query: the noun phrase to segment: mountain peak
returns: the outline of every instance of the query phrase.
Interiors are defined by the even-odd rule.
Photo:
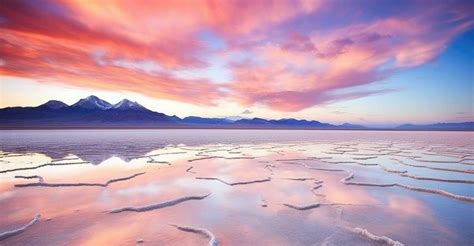
[[[122,100],[116,104],[111,107],[114,109],[120,109],[124,110],[129,109],[136,109],[145,110],[147,109],[138,103],[137,102],[133,102],[127,99],[124,99]]]
[[[97,96],[92,95],[80,100],[79,101],[72,105],[72,107],[78,107],[88,109],[99,109],[104,110],[109,108],[113,106],[112,105],[106,101],[103,100],[97,97]]]
[[[362,129],[367,127],[360,125],[359,125],[348,123],[346,123],[348,122],[344,123],[338,126],[339,128],[354,129]]]
[[[49,100],[49,101],[37,107],[53,109],[58,109],[68,107],[68,105],[60,101],[56,100]]]
[[[87,100],[101,100],[101,99],[94,95],[91,95],[85,98]]]

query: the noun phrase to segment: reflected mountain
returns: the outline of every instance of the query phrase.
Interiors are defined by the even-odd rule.
[[[97,130],[89,130],[85,131],[77,130],[53,130],[49,131],[36,131],[2,132],[0,141],[1,145],[0,151],[25,154],[28,153],[38,153],[43,154],[53,159],[62,159],[71,154],[80,158],[93,164],[98,164],[112,157],[118,157],[126,161],[142,156],[151,151],[162,148],[169,144],[165,140],[161,139],[160,134],[137,134],[136,132],[124,130],[119,131]]]

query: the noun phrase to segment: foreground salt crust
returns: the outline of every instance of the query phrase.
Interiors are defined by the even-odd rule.
[[[209,246],[218,246],[218,242],[217,239],[209,230],[201,228],[197,228],[186,226],[180,226],[172,224],[170,224],[170,225],[175,227],[180,230],[187,232],[195,233],[203,235],[209,238]]]
[[[32,167],[25,167],[10,169],[4,170],[0,170],[0,173],[7,173],[11,172],[20,171],[32,170],[41,168],[49,166],[61,166],[72,165],[76,165],[91,164],[88,162],[83,161],[79,162],[74,162],[62,163],[58,163],[52,162]]]
[[[262,179],[256,180],[247,181],[235,182],[228,182],[219,178],[211,177],[196,177],[196,179],[207,180],[215,180],[230,186],[241,185],[251,184],[256,183],[268,182],[271,181],[271,178]]]
[[[23,232],[38,222],[41,216],[42,215],[38,214],[34,216],[34,217],[29,223],[19,228],[8,231],[2,232],[0,234],[0,241],[15,235],[19,234]]]
[[[191,200],[201,200],[211,195],[211,193],[208,194],[203,196],[188,196],[155,204],[153,204],[141,207],[126,207],[112,210],[108,213],[119,213],[127,211],[139,212],[143,212],[167,207],[177,205],[177,204]]]
[[[353,179],[354,178],[354,174],[352,173],[348,173],[350,174],[346,177],[340,180],[343,184],[348,185],[368,186],[387,187],[399,187],[410,190],[415,191],[436,194],[441,195],[450,198],[463,201],[470,202],[474,202],[474,197],[473,197],[458,195],[443,190],[435,189],[431,189],[411,186],[397,183],[381,184],[372,183],[356,182],[350,182],[349,180]]]
[[[471,169],[465,170],[461,170],[442,167],[434,167],[417,164],[406,163],[402,160],[397,158],[390,158],[390,156],[398,156],[411,159],[416,161],[422,157],[413,157],[413,155],[406,155],[407,151],[395,151],[384,149],[392,145],[376,147],[371,150],[379,153],[354,153],[358,148],[349,148],[341,144],[342,147],[333,148],[334,152],[329,152],[335,156],[330,157],[324,156],[319,157],[311,156],[304,158],[297,157],[293,158],[280,159],[264,157],[264,160],[254,160],[261,169],[255,169],[262,173],[261,179],[240,181],[233,178],[236,182],[229,182],[224,179],[217,178],[222,174],[217,172],[207,177],[197,177],[194,175],[188,175],[187,178],[194,178],[200,180],[214,180],[230,186],[236,185],[246,185],[241,188],[252,188],[247,185],[257,183],[282,180],[303,182],[312,181],[311,191],[315,196],[319,196],[318,201],[326,195],[317,193],[315,191],[326,192],[327,189],[318,190],[324,185],[330,187],[334,184],[331,182],[324,182],[316,178],[310,177],[314,175],[319,178],[324,178],[318,176],[314,173],[308,174],[300,174],[293,177],[285,173],[287,164],[291,164],[290,168],[294,168],[303,167],[308,170],[312,170],[332,172],[339,172],[342,174],[350,174],[346,177],[342,178],[337,175],[330,176],[345,185],[371,186],[382,187],[398,187],[414,191],[431,193],[445,196],[449,198],[463,201],[474,202],[474,197],[462,196],[454,194],[441,190],[424,188],[411,186],[398,183],[383,183],[379,184],[371,181],[357,182],[352,171],[351,166],[362,166],[361,171],[364,166],[375,166],[374,170],[381,169],[388,174],[419,180],[426,180],[440,182],[473,184],[474,181],[468,180],[457,180],[415,176],[409,174],[407,170],[403,170],[403,167],[397,167],[396,164],[439,171],[448,171],[460,173],[473,174]],[[141,212],[173,206],[186,201],[193,200],[201,200],[210,195],[203,196],[190,196],[141,207],[127,207],[115,209],[107,212],[112,213],[119,213],[127,211],[136,212]],[[377,244],[390,245],[394,245],[398,246],[403,244],[386,236],[377,236],[365,229],[363,224],[353,224],[351,228],[339,225],[336,227],[341,227],[350,232],[358,235]],[[25,184],[21,184],[16,187],[39,186],[53,187],[64,186],[106,186],[111,183],[128,179],[133,178],[134,175],[128,177],[110,180],[104,183],[67,183],[63,184],[53,183],[45,183],[42,177],[38,175],[24,176],[18,175],[14,178],[29,179],[38,179],[39,183]],[[316,208],[334,206],[342,213],[343,208],[338,205],[358,205],[369,206],[362,204],[348,204],[326,203],[330,201],[325,199],[325,203],[311,203],[293,205],[289,203],[278,204],[296,210],[294,213],[319,213]],[[262,157],[247,156],[246,152],[234,151],[240,148],[235,148],[231,152],[245,155],[241,157],[211,156],[203,154],[206,153],[224,151],[220,149],[203,149],[195,156],[204,156],[204,158],[186,160],[193,163],[196,167],[200,164],[199,160],[216,159],[254,159]],[[217,245],[217,240],[211,232],[205,229],[186,226],[171,225],[182,231],[200,234],[210,239],[209,245]],[[396,162],[394,167],[385,167],[386,163],[376,159],[385,154],[385,159],[390,159]],[[201,169],[196,169],[188,164],[181,169],[189,174],[198,174]],[[148,163],[155,163],[171,165],[171,162],[154,160],[151,156],[157,156],[161,154],[144,156],[149,159]],[[7,170],[10,171],[36,169],[45,165],[41,165],[32,168]],[[274,152],[283,157],[288,157],[282,154],[283,150],[272,151],[268,150],[268,152]],[[214,232],[220,236],[224,237],[219,230],[221,228],[216,228]],[[262,198],[262,207],[268,207],[267,202]],[[183,163],[178,162],[173,162],[173,167]],[[264,185],[269,186],[280,182],[272,182]],[[265,178],[267,174],[274,175],[272,178]],[[195,180],[194,182],[199,185],[207,182],[200,182]],[[137,239],[136,243],[142,243],[143,239]],[[69,165],[74,165],[78,163],[63,163]],[[429,162],[425,158],[420,161]],[[261,149],[274,149],[275,147]],[[278,163],[278,165],[274,165],[270,163]],[[468,161],[470,157],[464,158]],[[174,152],[177,153],[187,153],[185,152]],[[57,164],[54,160],[51,163]],[[330,153],[321,151],[320,153]],[[375,159],[373,164],[371,159]],[[155,167],[153,164],[149,167]],[[138,176],[142,174],[134,174]]]
[[[368,231],[368,230],[356,227],[357,228],[350,228],[349,230],[354,233],[364,237],[365,238],[380,244],[392,246],[404,246],[404,244],[398,241],[396,241],[386,236],[379,236],[375,235]]]
[[[141,172],[143,173],[137,173],[126,177],[113,179],[109,180],[104,183],[50,183],[44,182],[43,178],[40,176],[34,175],[36,176],[26,177],[27,179],[32,178],[39,178],[39,182],[35,183],[17,184],[15,184],[15,187],[74,187],[87,186],[91,186],[106,187],[111,184],[117,182],[129,180],[138,176],[145,174],[145,172]],[[25,176],[15,176],[21,178],[25,178]]]

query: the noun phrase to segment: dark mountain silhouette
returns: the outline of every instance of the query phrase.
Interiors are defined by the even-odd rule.
[[[288,128],[309,129],[369,129],[364,126],[347,123],[340,125],[334,125],[313,120],[295,119],[286,119],[270,120],[259,118],[233,120],[226,118],[207,118],[192,116],[182,119],[176,116],[171,116],[161,113],[152,111],[135,102],[125,99],[114,105],[95,96],[89,96],[69,106],[61,101],[51,100],[37,107],[9,107],[0,109],[0,127],[5,128],[107,128],[230,128],[277,128],[284,129]],[[474,130],[474,122],[466,122],[462,123],[439,123],[431,125],[419,125],[407,124],[394,128],[401,130],[419,130],[423,129],[432,130]]]
[[[251,119],[243,119],[235,121],[234,124],[239,125],[268,125],[270,124],[269,121],[261,118],[253,118]]]
[[[339,128],[348,129],[362,129],[367,128],[367,127],[360,125],[352,124],[348,123],[344,123],[344,124],[338,126]]]
[[[68,105],[60,101],[55,100],[51,100],[37,107],[39,108],[56,109],[58,109],[68,107]]]
[[[193,116],[189,116],[191,117],[186,117],[183,119],[182,120],[183,123],[192,124],[196,124],[215,125],[220,125],[218,124],[224,125],[228,125],[233,123],[233,121],[223,118],[205,118]]]
[[[341,128],[341,126],[326,123],[322,123],[318,121],[313,121],[293,119],[268,120],[260,118],[253,118],[251,119],[242,119],[234,122],[234,125],[243,126],[256,126],[260,127],[283,128],[325,128],[332,129]],[[362,126],[357,126],[357,128],[365,128]]]
[[[474,122],[462,122],[460,123],[444,123],[428,124],[424,125],[408,124],[404,124],[397,127],[397,129],[414,130],[474,130]]]
[[[19,128],[24,127],[123,127],[155,127],[167,125],[175,125],[182,120],[175,116],[170,116],[160,113],[151,111],[137,103],[125,99],[118,103],[113,105],[95,96],[89,96],[70,106],[58,101],[50,101],[37,107],[13,107],[0,109],[0,126],[5,127]]]

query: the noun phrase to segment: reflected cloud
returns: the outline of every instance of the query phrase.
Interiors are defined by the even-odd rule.
[[[75,149],[86,155],[91,151],[95,153],[105,148],[105,156],[114,155],[96,164],[46,166],[39,168],[0,173],[0,195],[1,214],[0,231],[15,226],[31,219],[31,214],[41,213],[43,220],[20,235],[4,240],[10,244],[19,244],[33,241],[39,245],[67,243],[82,245],[109,244],[133,244],[140,240],[154,244],[182,245],[206,242],[206,238],[179,230],[167,224],[185,225],[210,230],[221,244],[262,244],[282,245],[355,242],[366,243],[363,239],[344,228],[365,228],[375,235],[386,235],[395,240],[408,244],[465,242],[470,240],[468,226],[459,227],[456,223],[469,224],[470,203],[438,195],[390,187],[347,185],[341,180],[351,173],[356,173],[356,181],[377,182],[401,178],[395,173],[388,172],[376,165],[363,165],[369,163],[383,163],[395,155],[423,156],[412,161],[444,160],[457,161],[470,151],[458,137],[459,146],[452,145],[445,149],[444,145],[429,143],[371,141],[361,142],[336,141],[331,137],[324,139],[319,135],[319,142],[280,142],[251,144],[247,143],[234,144],[212,143],[191,145],[177,144],[151,148],[157,137],[144,136],[131,151],[141,154],[128,160],[116,157],[128,148],[114,149],[124,141],[132,141],[135,135],[125,134],[110,141],[85,145],[80,144],[93,137],[78,135],[77,147],[64,149],[65,161],[54,160],[53,164],[84,160],[67,152]],[[51,159],[43,154],[37,154],[27,151],[28,155],[1,153],[0,160],[10,166],[23,167],[36,166]],[[33,187],[15,187],[15,185],[41,181],[14,177],[18,176],[41,176],[45,183],[67,183],[72,184],[105,183],[109,180],[121,180],[104,186]],[[140,212],[107,213],[116,209],[131,207],[141,207],[211,193],[204,199],[175,203],[159,209]],[[242,185],[229,185],[213,180],[199,179],[195,177],[215,177],[230,183],[238,182]],[[411,180],[412,184],[421,187],[433,185],[422,180]],[[63,150],[52,142],[44,149],[53,148],[56,153]],[[459,184],[443,184],[456,192]],[[151,162],[145,155],[170,164]],[[439,175],[441,170],[431,170],[426,175]],[[439,209],[447,203],[454,211]],[[291,207],[313,207],[307,210],[292,209]],[[41,145],[32,141],[27,149]],[[194,160],[198,158],[216,156],[221,158]],[[245,182],[267,178],[266,182]],[[150,144],[149,148],[138,150],[144,144]],[[20,146],[19,140],[10,146]],[[125,178],[138,173],[144,173],[131,178]],[[451,155],[444,157],[436,151]],[[185,171],[192,167],[193,173]]]

